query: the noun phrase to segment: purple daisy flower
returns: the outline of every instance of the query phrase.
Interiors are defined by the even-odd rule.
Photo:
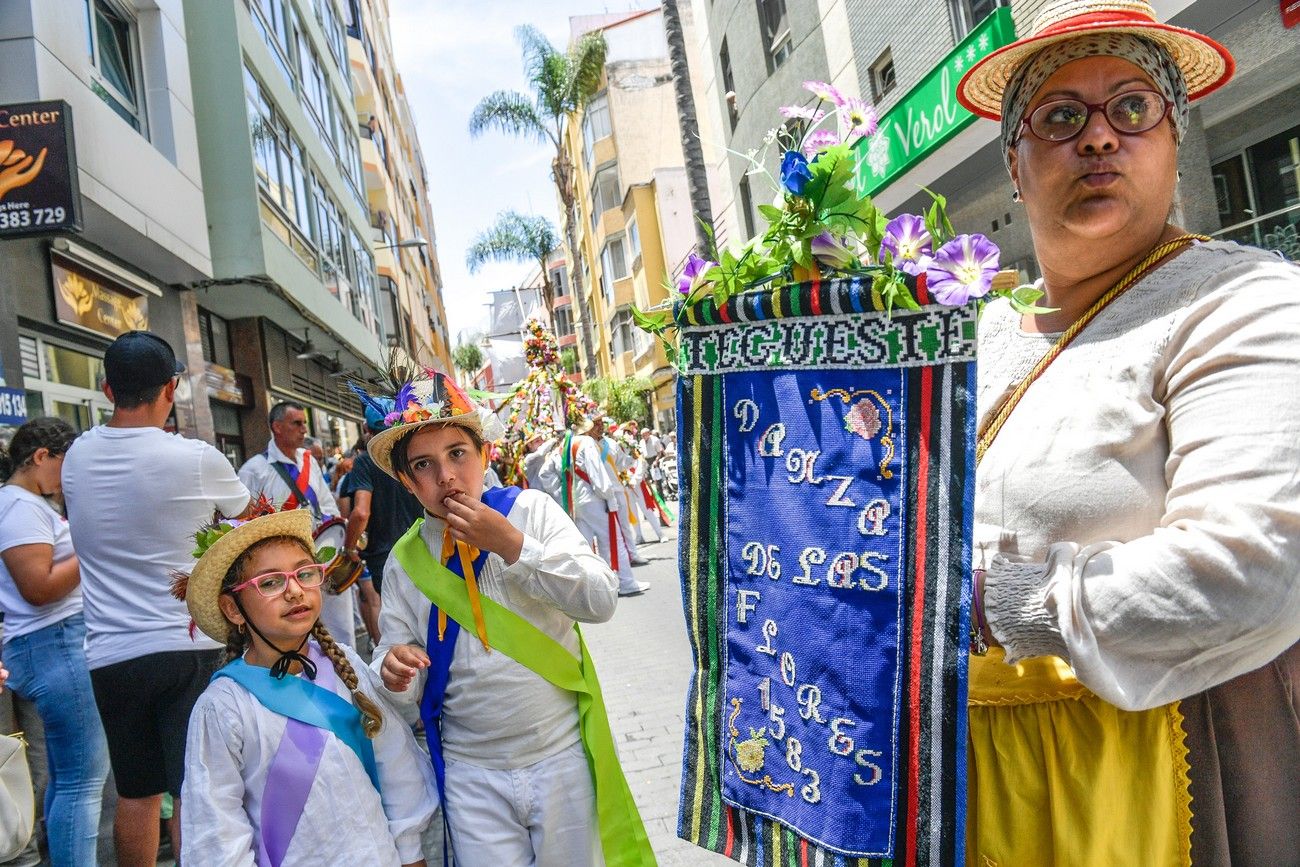
[[[808,120],[814,123],[819,122],[826,117],[826,112],[820,109],[816,109],[810,106],[792,106],[780,107],[779,112],[782,117]]]
[[[823,101],[830,102],[838,107],[844,103],[845,98],[841,92],[833,86],[824,82],[810,80],[803,83],[803,87]]]
[[[850,97],[840,103],[836,113],[840,131],[840,135],[844,142],[850,144],[860,138],[873,135],[878,129],[878,120],[874,108],[862,99],[857,97]]]
[[[894,266],[910,275],[915,276],[926,271],[930,264],[932,251],[932,238],[926,228],[924,219],[916,215],[904,214],[893,219],[886,226],[881,245],[882,261],[887,250],[891,255]]]
[[[935,254],[926,271],[928,291],[939,303],[948,306],[961,306],[988,293],[999,269],[1000,249],[983,234],[958,235],[940,248]]]
[[[840,144],[840,137],[836,132],[829,130],[819,130],[811,133],[804,139],[802,146],[803,153],[811,159],[815,155],[822,150]]]

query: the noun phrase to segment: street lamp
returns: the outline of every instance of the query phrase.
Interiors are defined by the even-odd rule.
[[[382,245],[374,247],[375,250],[391,249],[422,248],[427,247],[429,242],[423,236],[417,235],[415,237],[407,240],[391,244]]]

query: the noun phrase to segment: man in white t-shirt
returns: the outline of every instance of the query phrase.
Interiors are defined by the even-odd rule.
[[[317,528],[328,519],[341,517],[341,511],[330,489],[321,465],[304,445],[307,438],[307,419],[304,407],[291,401],[283,401],[273,405],[268,417],[273,437],[265,450],[247,460],[239,470],[239,477],[255,498],[259,493],[280,508],[290,501],[293,507],[311,509]],[[350,588],[342,594],[323,593],[320,618],[335,640],[351,646],[355,643],[355,591]],[[368,579],[357,582],[363,594],[374,592]],[[377,611],[379,600],[370,600]]]
[[[79,557],[86,629],[86,660],[105,732],[119,799],[114,825],[119,864],[151,864],[156,858],[162,793],[169,791],[176,801],[169,829],[174,849],[180,851],[180,801],[187,723],[192,707],[223,658],[220,645],[191,630],[187,607],[169,594],[173,572],[193,569],[194,533],[217,513],[238,517],[248,508],[249,494],[224,456],[208,443],[165,432],[179,375],[185,371],[168,344],[152,332],[134,331],[121,335],[104,353],[105,395],[115,404],[111,419],[79,436],[67,453],[61,475],[73,543]]]

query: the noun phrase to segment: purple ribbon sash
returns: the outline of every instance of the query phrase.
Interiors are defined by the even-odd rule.
[[[260,836],[257,861],[260,867],[278,867],[283,861],[305,807],[330,733],[323,729],[290,718],[268,771],[261,806]],[[319,649],[314,641],[308,641],[308,656],[317,666],[317,687],[332,690],[337,679],[332,663]]]

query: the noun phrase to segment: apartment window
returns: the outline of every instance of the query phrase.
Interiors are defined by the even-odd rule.
[[[593,159],[595,141],[611,135],[612,131],[607,95],[599,94],[587,105],[582,122],[582,140],[584,163],[584,168],[590,171]]]
[[[741,216],[745,232],[745,239],[753,237],[755,230],[753,216],[753,210],[752,197],[748,175],[744,175],[739,184],[740,204]]]
[[[245,67],[245,88],[257,178],[264,194],[287,215],[304,235],[312,235],[312,212],[305,147],[291,133],[287,122],[274,105],[269,95],[249,70]]]
[[[557,299],[564,296],[568,293],[566,270],[562,267],[553,269],[550,273],[550,277],[553,293],[553,297]]]
[[[895,89],[897,82],[896,73],[891,50],[887,47],[880,57],[870,66],[870,81],[873,98],[873,102],[879,103],[883,97]]]
[[[360,0],[346,0],[345,7],[345,23],[347,34],[354,38],[361,39],[364,28],[362,21],[360,5]]]
[[[592,187],[592,226],[596,225],[604,211],[618,207],[621,203],[620,187],[616,165],[610,165],[597,171]]]
[[[615,315],[612,327],[612,344],[613,354],[616,358],[626,352],[632,351],[634,347],[632,318],[629,311],[621,311]]]
[[[782,64],[789,56],[792,50],[792,45],[785,0],[757,0],[757,8],[769,74]]]
[[[951,6],[951,12],[957,37],[960,41],[967,34],[998,8],[1009,5],[1009,0],[950,0]]]
[[[719,53],[719,62],[724,92],[723,96],[727,112],[733,131],[738,119],[738,110],[736,102],[734,77],[727,43],[724,37]]]
[[[218,365],[229,368],[233,366],[227,320],[200,308],[198,312],[199,326],[203,358]]]
[[[330,48],[331,53],[340,70],[347,70],[348,66],[344,27],[338,16],[333,0],[316,0],[315,4],[316,14]]]
[[[110,0],[89,0],[87,8],[90,35],[89,44],[95,73],[91,87],[112,110],[139,132],[146,133],[139,43],[136,22],[123,8]]]
[[[373,254],[369,246],[354,229],[351,233],[351,244],[355,270],[356,296],[358,300],[358,307],[354,311],[354,315],[373,330],[375,322],[375,314],[378,309],[376,294],[376,272]]]
[[[566,306],[556,310],[554,314],[556,335],[558,339],[574,334],[574,328],[572,318],[572,312],[570,307]]]
[[[611,238],[606,244],[603,253],[603,260],[604,270],[608,272],[615,281],[628,277],[628,265],[623,236]]]
[[[626,234],[630,259],[635,262],[640,257],[642,252],[637,219],[634,215],[627,223],[626,228]]]
[[[292,55],[295,41],[290,9],[285,0],[251,0],[254,25],[261,35],[286,81],[292,88],[294,81]]]

